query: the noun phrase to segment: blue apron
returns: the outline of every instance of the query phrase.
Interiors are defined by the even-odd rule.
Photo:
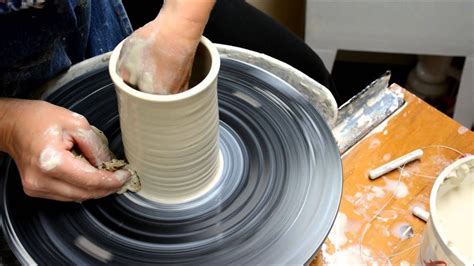
[[[132,29],[124,8],[120,0],[47,0],[43,8],[39,9],[33,8],[0,14],[0,97],[16,97],[27,98],[42,84],[67,69],[72,65],[83,60],[112,50],[117,44],[131,33]]]

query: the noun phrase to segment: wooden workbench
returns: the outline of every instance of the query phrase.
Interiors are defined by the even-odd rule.
[[[416,206],[429,210],[429,195],[436,176],[448,165],[461,156],[456,152],[447,148],[433,145],[441,145],[451,147],[464,153],[474,154],[474,133],[432,107],[412,94],[397,85],[392,85],[390,89],[403,92],[406,101],[405,105],[351,149],[343,155],[343,164],[344,186],[340,209],[335,223],[328,238],[312,263],[313,265],[330,264],[376,264],[408,265],[415,262],[426,223],[411,215],[411,209]],[[423,148],[424,154],[421,159],[405,166],[402,176],[400,170],[396,170],[374,181],[369,180],[367,176],[368,171],[418,148]],[[373,217],[385,204],[386,206],[379,216],[369,224]],[[405,230],[409,224],[413,230],[412,236]],[[364,231],[366,236],[361,239]]]

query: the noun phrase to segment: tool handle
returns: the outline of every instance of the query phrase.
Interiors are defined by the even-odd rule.
[[[405,164],[420,158],[423,155],[423,151],[421,149],[417,149],[392,161],[389,162],[375,169],[369,171],[369,178],[372,180],[376,179],[381,176]]]
[[[429,212],[428,212],[423,209],[419,207],[414,207],[412,211],[412,214],[422,220],[426,222],[429,220],[429,216],[430,216]]]

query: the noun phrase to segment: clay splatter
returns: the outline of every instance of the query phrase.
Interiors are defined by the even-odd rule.
[[[371,124],[372,122],[372,118],[368,115],[364,115],[360,117],[357,121],[357,126],[360,127],[367,124]]]
[[[445,168],[450,164],[452,163],[452,160],[450,159],[448,159],[444,156],[440,155],[433,155],[435,156],[431,156],[430,159],[433,165],[436,165],[440,167],[440,169],[444,169]]]
[[[396,116],[396,114],[400,113],[404,110],[407,105],[405,104],[403,104],[400,108],[393,113],[390,117],[386,119],[376,127],[368,134],[361,140],[363,140],[373,135],[373,134],[382,133],[382,131],[384,135],[388,135],[388,130],[385,128],[387,127],[389,122],[392,118]],[[406,116],[406,112],[402,115]],[[386,130],[387,132],[385,132]]]
[[[328,237],[330,244],[334,247],[333,254],[328,254],[328,247],[325,243],[321,249],[326,263],[337,264],[346,262],[353,261],[352,256],[357,255],[360,259],[360,250],[358,245],[351,245],[354,242],[345,234],[351,234],[353,238],[359,232],[361,227],[361,223],[352,221],[348,219],[346,214],[339,212],[337,216],[333,227]],[[367,254],[371,254],[371,251],[365,248],[364,251]],[[367,257],[365,261],[369,262],[371,257]],[[345,246],[349,244],[350,245],[347,249]]]
[[[458,133],[462,135],[463,134],[464,134],[469,131],[469,129],[463,126],[460,126],[458,129]]]
[[[60,127],[58,125],[54,125],[50,127],[44,131],[43,135],[46,137],[50,137],[59,136],[60,132]]]
[[[408,187],[403,181],[393,180],[384,177],[385,185],[383,186],[363,186],[360,188],[362,192],[357,192],[354,196],[349,195],[343,196],[347,201],[354,205],[354,213],[361,216],[365,215],[367,211],[370,207],[371,201],[377,198],[382,198],[386,197],[387,193],[394,193],[394,197],[399,199],[407,196],[409,192]]]
[[[371,188],[371,191],[374,193],[377,198],[381,198],[385,196],[385,193],[382,188],[375,186]]]
[[[414,236],[414,233],[412,227],[407,223],[398,223],[394,225],[393,225],[390,230],[391,234],[398,238],[403,240],[406,239],[410,238]]]
[[[388,123],[389,119],[387,119],[385,120],[376,127],[373,129],[371,133],[380,133],[384,131]]]
[[[401,261],[400,262],[400,266],[410,266],[411,265],[408,261],[404,260],[403,260]]]
[[[402,88],[398,86],[394,88],[391,91],[395,94],[403,98],[404,97],[404,93]]]
[[[377,217],[377,219],[382,221],[385,222],[389,221],[390,220],[395,220],[398,216],[398,215],[397,211],[393,210],[384,210],[384,211],[380,213]]]
[[[340,212],[339,212],[337,216],[334,224],[328,237],[331,242],[337,250],[341,247],[346,244],[347,240],[347,238],[345,234],[346,233],[347,217],[344,213]]]
[[[382,142],[378,139],[374,139],[371,143],[370,142],[369,149],[373,149],[380,145],[381,143]]]
[[[362,223],[352,221],[346,217],[348,216],[340,211],[337,216],[334,224],[328,237],[331,243],[336,250],[340,250],[340,248],[347,244],[348,240],[346,233],[350,233],[355,235],[360,229]]]
[[[391,235],[389,230],[387,228],[383,228],[382,231],[383,236],[385,237],[389,237]]]
[[[322,250],[324,255],[325,263],[329,264],[340,265],[368,265],[366,264],[374,265],[378,265],[376,261],[372,258],[377,257],[382,257],[386,256],[382,254],[380,255],[374,255],[372,251],[366,247],[357,245],[352,245],[338,251],[333,254],[328,254],[326,250],[327,249],[324,245]],[[384,259],[385,262],[389,259]]]
[[[402,198],[406,197],[408,194],[409,193],[407,185],[402,181],[399,182],[398,180],[391,180],[387,178],[384,178],[385,183],[386,185],[382,188],[386,191],[389,191],[393,193],[394,193],[395,197],[399,199]]]
[[[386,194],[383,189],[383,187],[373,186],[363,186],[361,189],[364,193],[358,192],[353,196],[347,195],[346,194],[345,199],[354,205],[354,210],[353,208],[354,213],[361,216],[365,215],[370,206],[371,201],[376,198],[383,198]]]
[[[50,171],[57,167],[58,166],[63,162],[61,155],[57,150],[51,147],[46,147],[41,153],[39,159],[40,166],[42,170],[46,171]]]

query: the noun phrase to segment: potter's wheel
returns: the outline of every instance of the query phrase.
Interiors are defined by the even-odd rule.
[[[326,237],[337,213],[342,187],[341,163],[338,150],[329,128],[312,106],[288,84],[265,71],[238,61],[223,59],[219,76],[220,144],[224,159],[224,172],[220,182],[210,193],[191,202],[175,205],[162,205],[148,201],[134,194],[114,195],[103,199],[87,201],[82,204],[56,202],[26,197],[22,190],[19,175],[13,161],[6,157],[1,164],[1,208],[4,231],[10,246],[21,262],[45,264],[94,264],[102,262],[117,264],[159,263],[204,264],[304,263],[311,259]],[[85,115],[90,123],[103,130],[110,140],[111,148],[119,157],[123,156],[115,92],[108,75],[107,68],[103,67],[83,73],[68,83],[46,93],[45,99]]]

